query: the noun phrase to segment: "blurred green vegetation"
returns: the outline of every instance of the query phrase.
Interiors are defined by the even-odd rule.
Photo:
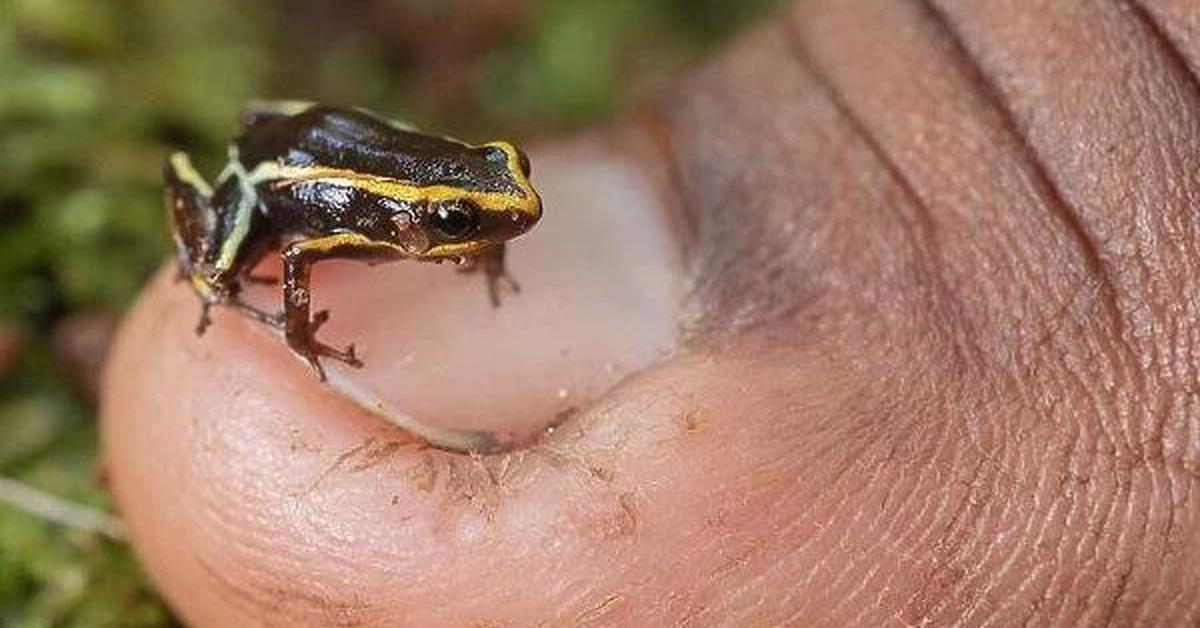
[[[361,105],[443,132],[474,139],[544,136],[595,121],[653,88],[776,0],[385,0],[328,1],[0,0],[0,474],[84,504],[107,509],[107,498],[97,483],[94,371],[111,324],[168,252],[158,180],[162,158],[173,148],[191,150],[206,173],[217,170],[240,105],[250,98],[285,97]],[[124,547],[83,530],[66,530],[0,504],[0,626],[159,626],[173,623]]]

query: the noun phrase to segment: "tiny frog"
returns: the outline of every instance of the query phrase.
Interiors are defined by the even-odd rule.
[[[448,259],[484,272],[493,305],[498,305],[501,286],[515,292],[519,289],[504,270],[505,242],[528,231],[541,218],[541,200],[529,182],[530,164],[525,154],[511,144],[497,141],[477,146],[424,134],[361,109],[348,109],[309,103],[253,103],[242,115],[240,133],[228,150],[228,164],[211,186],[196,172],[185,153],[172,154],[164,166],[165,196],[181,277],[189,282],[203,304],[197,335],[210,325],[209,310],[216,305],[228,305],[260,321],[283,330],[289,346],[325,380],[321,357],[361,366],[353,344],[341,350],[318,341],[314,335],[329,318],[327,309],[311,315],[310,268],[318,261],[337,257],[377,262],[405,259],[440,262]],[[263,281],[249,273],[266,254],[280,249],[283,262],[283,312],[274,314],[253,307],[239,296],[244,281]]]

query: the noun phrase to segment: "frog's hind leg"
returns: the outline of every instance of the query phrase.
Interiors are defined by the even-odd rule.
[[[215,222],[215,215],[211,203],[213,189],[193,167],[187,154],[180,152],[170,156],[164,165],[165,201],[172,228],[177,257],[184,278],[191,276],[193,271],[204,259]]]
[[[165,203],[170,221],[175,246],[179,280],[189,280],[201,301],[201,313],[196,328],[197,335],[202,335],[211,323],[210,310],[217,300],[217,292],[205,276],[203,261],[208,250],[215,223],[215,213],[212,206],[213,189],[196,170],[185,153],[175,153],[168,158],[163,169]]]
[[[493,307],[499,307],[502,293],[516,294],[520,292],[520,286],[508,272],[505,261],[506,247],[501,243],[465,260],[459,271],[466,273],[482,272],[487,285],[489,299]]]

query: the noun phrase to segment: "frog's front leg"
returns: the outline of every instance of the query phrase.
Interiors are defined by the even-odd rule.
[[[483,272],[487,284],[489,299],[493,307],[499,307],[501,292],[505,291],[514,294],[520,292],[520,286],[508,272],[505,262],[506,248],[505,243],[500,243],[466,260],[459,272]]]
[[[345,233],[296,242],[286,247],[283,253],[284,269],[283,287],[284,297],[284,328],[289,347],[308,362],[323,382],[327,377],[319,358],[326,357],[336,359],[357,368],[363,365],[357,357],[353,343],[345,349],[337,349],[315,339],[316,332],[328,319],[328,311],[322,310],[312,317],[311,306],[310,273],[312,265],[323,259],[335,257],[341,258],[382,259],[401,257],[403,253],[390,244],[376,242],[358,234]]]

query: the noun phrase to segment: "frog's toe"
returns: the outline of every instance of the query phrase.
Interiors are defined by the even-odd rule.
[[[325,357],[337,360],[355,368],[361,368],[365,364],[357,357],[356,347],[353,343],[349,344],[345,349],[341,349],[322,343],[314,342],[313,347],[317,355],[321,357]]]
[[[330,317],[330,310],[326,309],[322,309],[314,314],[310,326],[311,332],[315,334],[323,325],[329,321]]]
[[[197,337],[203,336],[212,322],[210,311],[213,304],[205,302],[201,304],[199,319],[198,319],[194,332]]]
[[[521,292],[521,286],[511,275],[504,273],[494,280],[498,285],[502,285],[506,291],[514,295]]]
[[[521,289],[519,283],[506,273],[494,274],[496,275],[489,274],[487,278],[487,283],[489,299],[493,307],[499,307],[502,295],[514,295],[520,292]]]
[[[340,361],[354,368],[361,368],[365,365],[357,356],[356,351],[356,347],[352,342],[343,350],[339,350],[323,345],[324,349],[328,351],[327,356]]]

